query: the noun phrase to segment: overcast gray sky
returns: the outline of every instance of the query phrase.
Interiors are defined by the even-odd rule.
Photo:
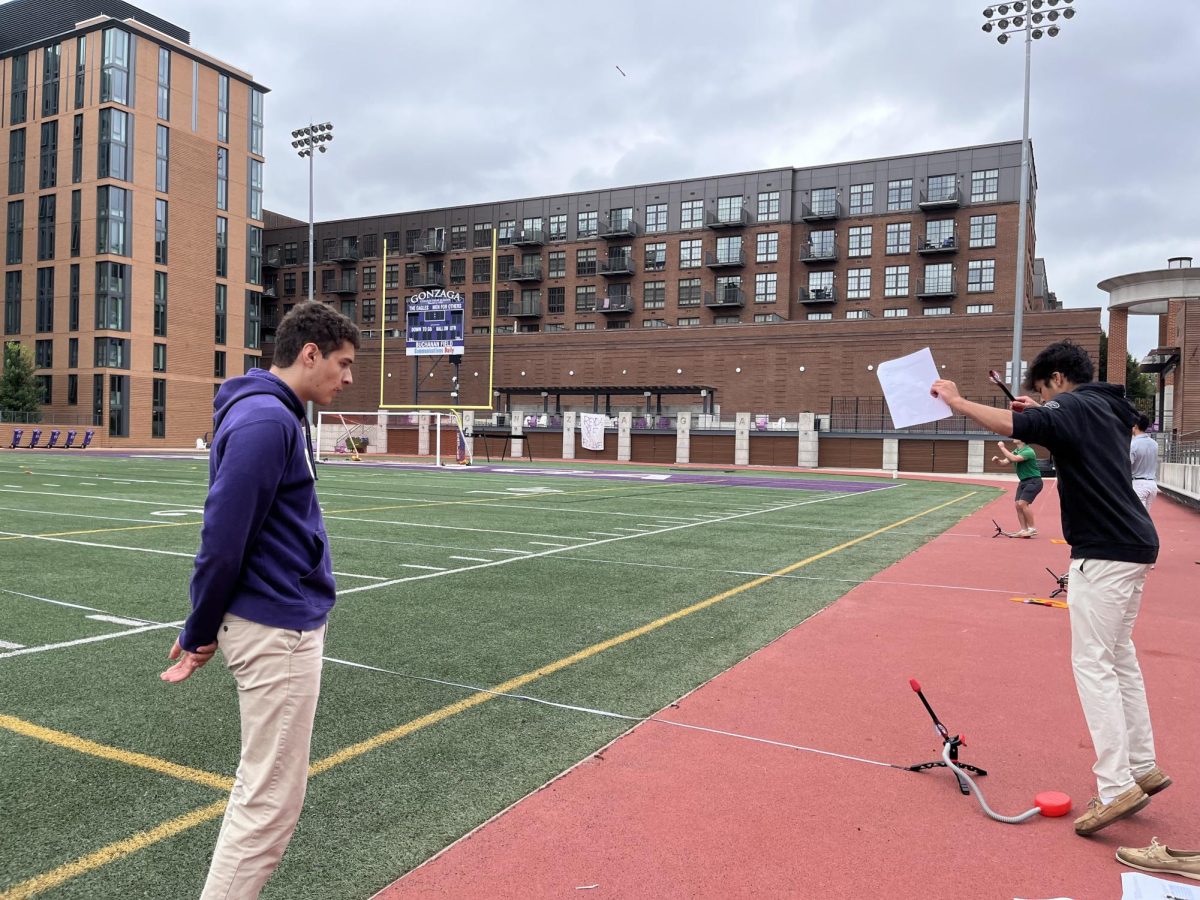
[[[266,206],[307,220],[307,163],[294,155],[289,131],[311,121],[333,120],[336,139],[317,161],[316,219],[325,220],[784,166],[807,166],[1020,138],[1021,134],[1023,41],[1002,46],[981,31],[984,3],[973,0],[742,0],[604,0],[592,3],[550,2],[295,0],[280,4],[241,0],[140,0],[143,7],[191,31],[194,46],[250,73],[267,88]],[[1051,287],[1067,306],[1105,306],[1106,295],[1094,286],[1111,275],[1165,267],[1168,256],[1200,254],[1200,24],[1194,0],[1075,0],[1076,15],[1058,37],[1033,44],[1031,133],[1037,174],[1037,253],[1046,259]],[[1131,319],[1130,351],[1139,358],[1158,341],[1152,318]]]

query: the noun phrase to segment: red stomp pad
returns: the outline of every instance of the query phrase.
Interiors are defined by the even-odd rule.
[[[1067,794],[1055,791],[1045,791],[1037,794],[1034,799],[1034,804],[1040,811],[1042,816],[1051,817],[1061,817],[1070,812],[1072,804],[1071,799]]]

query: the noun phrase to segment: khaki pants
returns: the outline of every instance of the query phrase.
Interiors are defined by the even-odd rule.
[[[1101,800],[1109,802],[1155,765],[1155,749],[1144,685],[1131,635],[1141,601],[1148,564],[1092,559],[1073,559],[1069,576],[1069,609],[1072,639],[1072,662],[1078,692],[1098,760],[1093,767]]]
[[[319,693],[325,628],[303,633],[261,625],[227,613],[218,636],[219,647],[237,683],[241,723],[241,757],[201,900],[252,900],[257,897],[289,844],[305,798],[313,722]]]

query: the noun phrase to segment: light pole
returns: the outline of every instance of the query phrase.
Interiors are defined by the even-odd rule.
[[[308,158],[309,167],[308,192],[309,205],[308,220],[308,285],[307,300],[313,301],[315,276],[314,262],[314,150],[324,153],[327,149],[325,143],[333,139],[333,124],[329,122],[305,126],[292,132],[292,146],[297,150],[298,156]]]
[[[1057,9],[1061,0],[1016,0],[1012,3],[1003,3],[985,8],[982,13],[988,21],[982,26],[984,33],[998,31],[997,40],[1002,45],[1007,43],[1012,35],[1023,32],[1025,39],[1023,126],[1021,155],[1018,235],[1012,357],[1010,383],[1013,393],[1019,393],[1021,378],[1022,339],[1025,286],[1027,224],[1031,171],[1031,153],[1029,141],[1030,74],[1032,41],[1046,36],[1055,37],[1060,33],[1059,19],[1072,19],[1076,11],[1070,6],[1073,0],[1062,0],[1063,9]]]

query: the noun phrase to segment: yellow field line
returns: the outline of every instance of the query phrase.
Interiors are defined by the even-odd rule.
[[[144,754],[103,745],[72,734],[48,728],[0,713],[0,727],[15,733],[67,749],[112,761],[150,770],[160,774],[226,791],[231,789],[233,782],[232,778],[184,766]]]
[[[88,872],[101,867],[221,816],[227,804],[227,800],[224,799],[133,835],[65,865],[17,884],[0,894],[0,900],[25,900]]]
[[[535,670],[513,678],[491,689],[496,692],[508,692],[542,678],[760,585],[973,496],[975,491],[958,497],[808,557],[768,575],[761,576],[741,585],[589,647]],[[109,846],[49,872],[21,883],[0,895],[0,900],[23,900],[86,872],[122,858],[221,815],[226,801],[221,801]],[[321,774],[338,765],[495,698],[494,693],[477,693],[369,739],[347,747],[310,765],[309,776]]]

